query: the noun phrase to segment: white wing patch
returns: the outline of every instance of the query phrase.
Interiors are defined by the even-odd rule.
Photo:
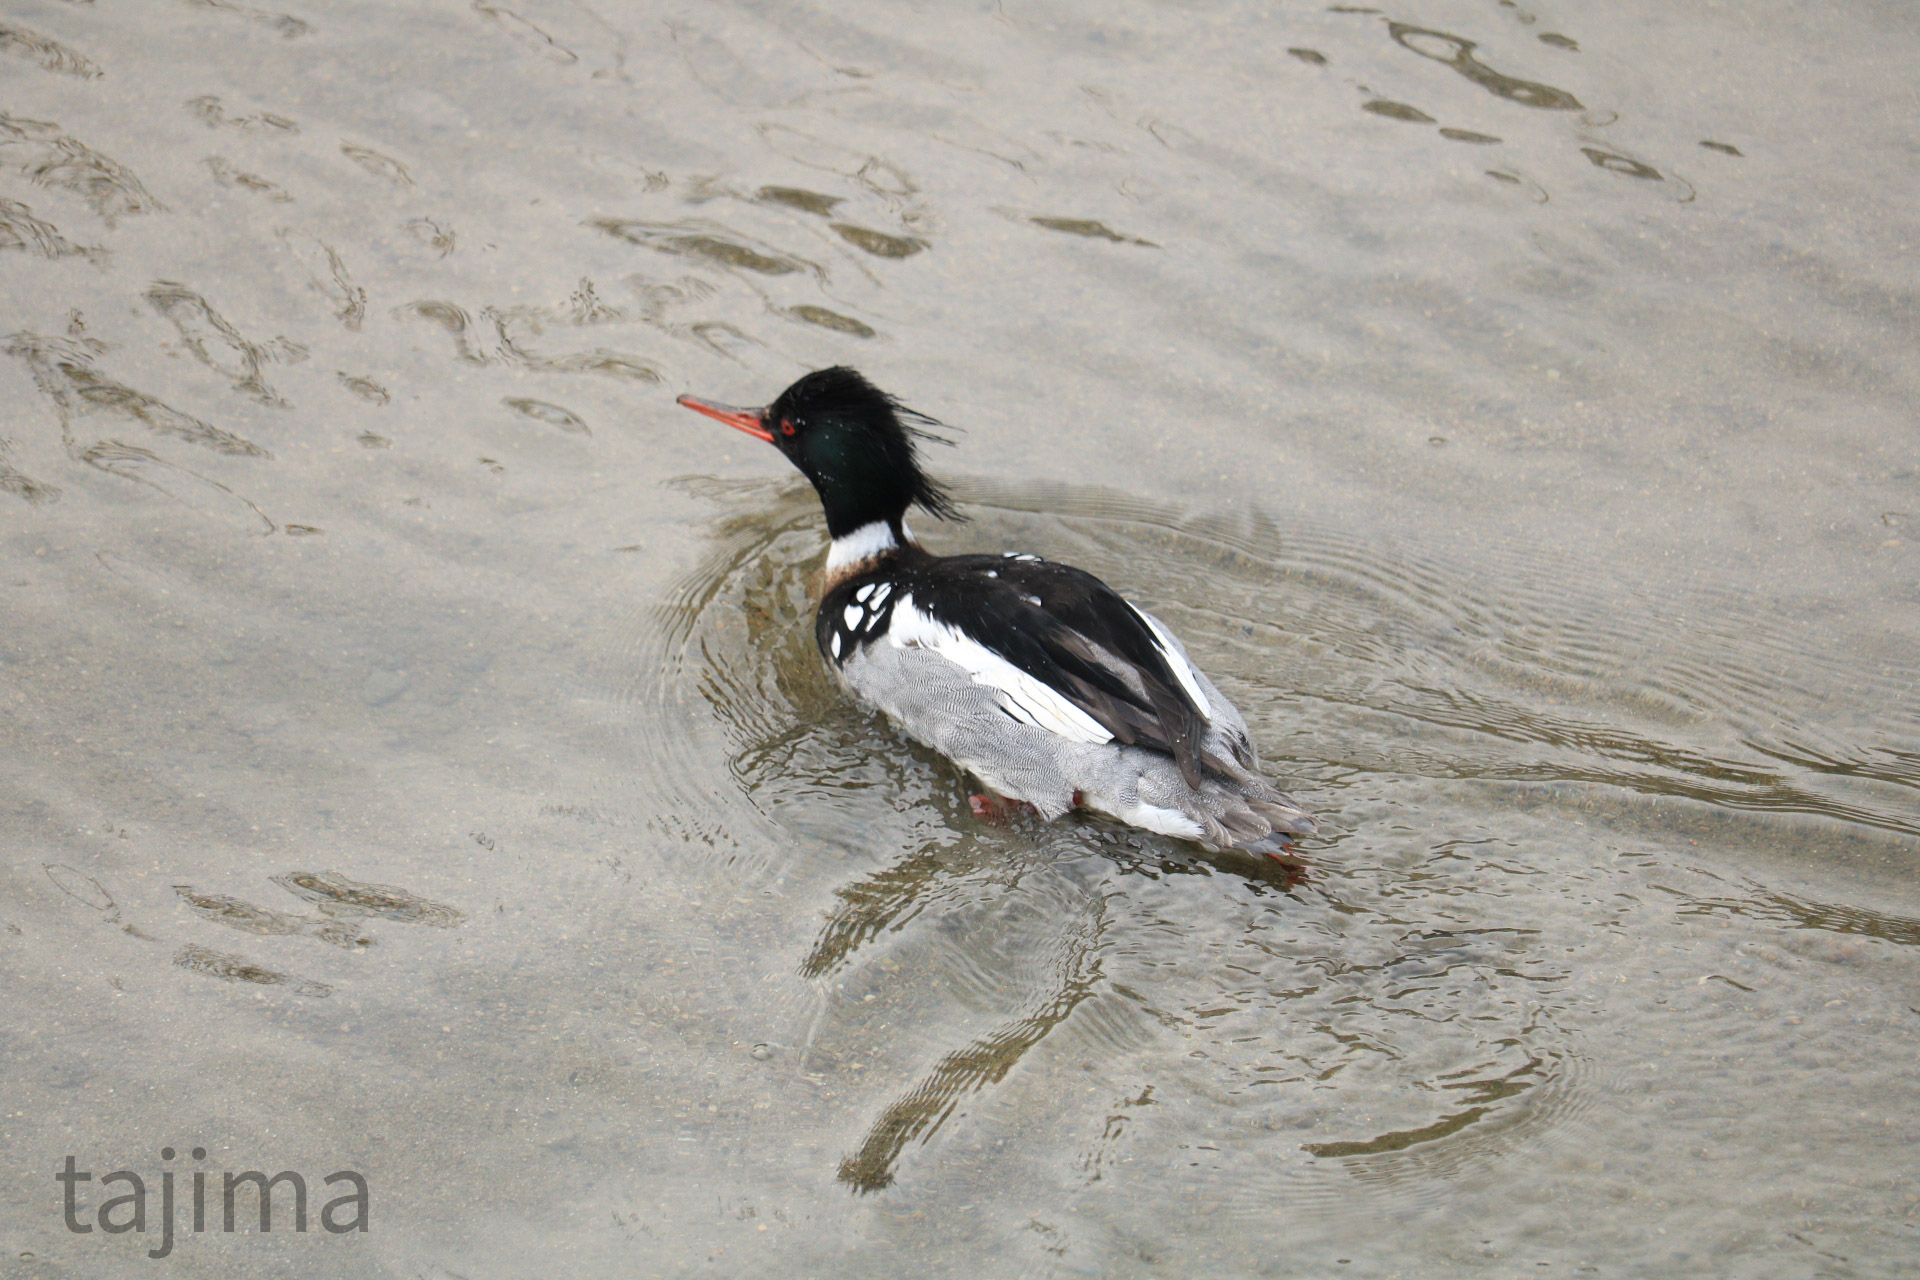
[[[1212,723],[1210,703],[1198,684],[1193,667],[1180,653],[1166,630],[1151,617],[1130,603],[1129,607],[1146,624],[1155,637],[1156,645],[1183,690],[1197,709],[1203,721]]]
[[[974,682],[995,689],[1001,707],[1017,721],[1045,729],[1071,740],[1096,745],[1111,742],[1113,735],[1060,693],[955,628],[939,622],[914,606],[911,593],[903,593],[893,610],[889,639],[896,648],[926,648],[966,670]]]
[[[887,625],[888,619],[884,611],[893,586],[885,581],[864,584],[853,593],[853,597],[842,609],[839,624],[834,627],[827,642],[831,658],[838,664],[853,647],[873,638]]]

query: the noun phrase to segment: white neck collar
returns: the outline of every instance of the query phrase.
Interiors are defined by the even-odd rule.
[[[898,548],[900,544],[889,521],[882,520],[870,522],[845,535],[832,540],[825,568],[829,573],[838,571]],[[903,519],[899,525],[901,537],[912,540]]]

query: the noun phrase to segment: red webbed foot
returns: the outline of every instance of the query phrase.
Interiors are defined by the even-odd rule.
[[[994,826],[1007,826],[1021,813],[1034,814],[1038,812],[1031,804],[990,793],[978,793],[969,795],[969,805],[975,817]]]

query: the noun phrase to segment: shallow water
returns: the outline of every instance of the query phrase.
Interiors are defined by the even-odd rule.
[[[1920,888],[1920,491],[1913,119],[1920,18],[1892,4],[1576,8],[1424,0],[1414,9],[1073,5],[596,8],[560,0],[388,5],[21,0],[0,17],[0,618],[0,803],[4,826],[0,1255],[7,1274],[398,1275],[1908,1275],[1920,1260]],[[1246,714],[1272,774],[1324,816],[1307,877],[1089,821],[987,828],[969,816],[964,779],[840,697],[813,653],[806,591],[824,544],[813,494],[768,450],[672,406],[678,391],[758,403],[806,368],[844,361],[960,431],[932,456],[972,521],[920,529],[936,550],[1021,548],[1086,566],[1165,618]],[[372,1188],[368,1232],[181,1233],[70,1234],[52,1175],[70,1153],[90,1171],[302,1171],[359,1170]]]

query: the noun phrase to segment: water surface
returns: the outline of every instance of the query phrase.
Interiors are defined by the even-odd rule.
[[[1920,1257],[1920,890],[1920,476],[1913,138],[1920,23],[1904,5],[1571,8],[1424,0],[1415,8],[1148,5],[592,6],[567,0],[354,5],[19,0],[0,21],[0,811],[4,816],[0,1256],[11,1275],[396,1275],[1908,1275]],[[937,550],[1022,549],[1084,565],[1159,614],[1244,710],[1273,776],[1324,815],[1307,876],[1090,821],[983,827],[961,776],[840,696],[813,653],[807,588],[824,548],[816,500],[771,451],[672,406],[681,390],[746,403],[839,361],[958,429],[931,458],[972,520],[920,530]],[[367,1234],[185,1232],[156,1263],[157,1232],[69,1234],[52,1175],[70,1153],[91,1171],[301,1170],[360,1170],[373,1190]]]

